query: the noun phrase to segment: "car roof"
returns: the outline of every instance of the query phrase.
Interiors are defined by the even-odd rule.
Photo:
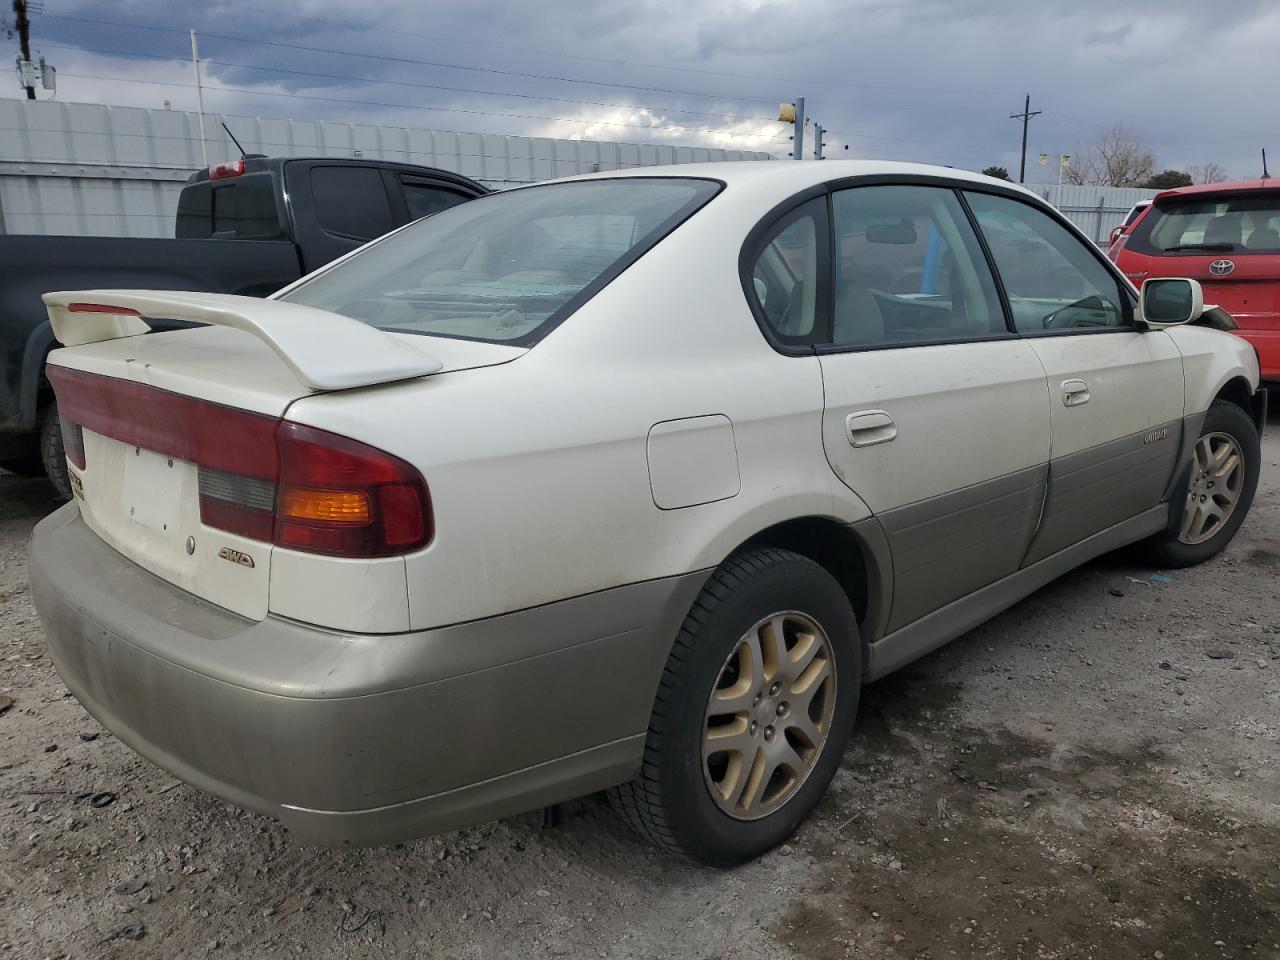
[[[839,159],[818,161],[737,161],[693,163],[631,168],[626,170],[608,171],[561,178],[557,182],[626,177],[689,177],[720,180],[728,186],[768,182],[787,186],[797,191],[831,181],[851,177],[876,176],[916,176],[938,178],[962,184],[996,185],[1006,189],[1013,188],[1034,197],[1032,192],[1009,182],[950,167],[892,161]]]
[[[1273,189],[1280,189],[1280,180],[1273,178],[1256,178],[1252,179],[1180,187],[1162,191],[1155,196],[1155,200],[1178,197],[1208,194],[1247,192],[1252,190]]]

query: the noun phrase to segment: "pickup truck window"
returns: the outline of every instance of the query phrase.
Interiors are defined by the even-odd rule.
[[[184,189],[180,198],[175,232],[178,238],[207,239],[214,237],[237,239],[276,239],[283,236],[276,207],[275,190],[270,173],[244,175],[228,182],[204,182],[191,185]]]
[[[547,184],[492,194],[442,211],[368,247],[355,256],[315,275],[281,299],[339,313],[389,331],[525,345],[534,343],[715,194],[719,184],[694,178],[654,177]]]
[[[471,199],[471,197],[424,182],[418,181],[402,176],[400,181],[410,220],[417,220],[434,214]]]
[[[380,170],[372,167],[348,166],[315,166],[309,172],[314,207],[319,224],[328,233],[340,236],[367,240],[383,235],[394,227],[393,215]]]

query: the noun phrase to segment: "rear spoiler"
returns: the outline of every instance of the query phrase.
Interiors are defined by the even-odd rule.
[[[93,290],[45,293],[43,297],[55,338],[67,347],[144,334],[151,330],[146,318],[175,320],[235,328],[258,338],[274,351],[304,385],[314,391],[340,390],[420,377],[441,371],[443,363],[398,338],[369,325],[332,312],[292,303],[223,294],[138,290]]]

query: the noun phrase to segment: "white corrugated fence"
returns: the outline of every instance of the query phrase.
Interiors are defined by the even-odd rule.
[[[153,237],[172,236],[177,197],[190,172],[202,167],[199,118],[194,112],[40,101],[0,100],[0,233]],[[497,188],[580,173],[687,162],[773,159],[766,153],[725,149],[463,133],[366,124],[240,117],[206,113],[205,126],[210,163],[240,156],[220,124],[224,121],[248,152],[279,156],[365,157],[434,166],[455,171]]]

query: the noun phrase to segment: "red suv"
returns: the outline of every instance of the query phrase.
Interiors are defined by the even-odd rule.
[[[1185,187],[1158,193],[1148,211],[1132,227],[1125,243],[1114,254],[1119,268],[1139,287],[1148,277],[1187,277],[1199,280],[1204,288],[1205,302],[1225,308],[1239,324],[1239,334],[1254,345],[1260,360],[1263,385],[1280,390],[1280,179],[1263,179]]]

